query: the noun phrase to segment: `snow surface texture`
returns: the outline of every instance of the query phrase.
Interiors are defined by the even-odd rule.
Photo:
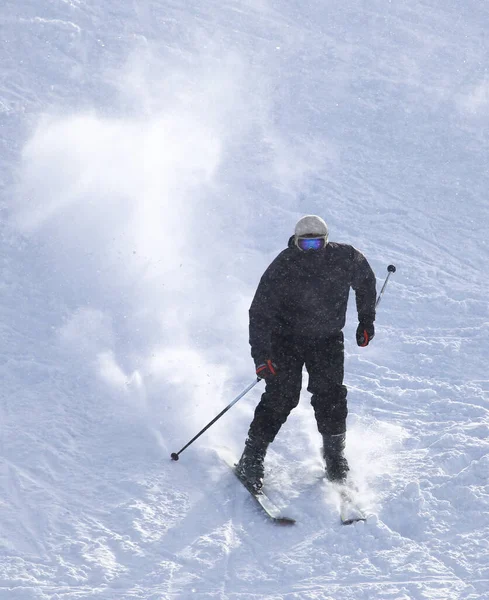
[[[489,383],[486,370],[489,340],[487,263],[489,81],[487,75],[489,8],[477,0],[302,2],[295,0],[200,1],[112,0],[3,0],[0,7],[1,289],[0,599],[13,600],[144,599],[254,600],[489,599]],[[320,443],[306,392],[267,455],[267,488],[271,496],[298,525],[288,529],[267,522],[221,458],[225,447],[238,456],[263,385],[257,386],[174,463],[169,458],[253,380],[247,340],[247,310],[262,271],[285,244],[299,216],[318,213],[328,222],[332,240],[351,243],[366,253],[382,284],[389,262],[399,267],[379,308],[376,339],[366,350],[354,345],[356,321],[353,301],[345,331],[350,414],[347,453],[370,515],[368,522],[341,528],[331,492],[317,477],[321,470]]]

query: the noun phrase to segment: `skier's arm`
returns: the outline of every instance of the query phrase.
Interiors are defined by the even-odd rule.
[[[373,323],[375,319],[376,287],[376,279],[374,273],[366,259],[358,250],[353,249],[353,271],[352,286],[356,295],[356,303],[358,315],[358,319],[360,323]]]
[[[260,281],[249,311],[249,340],[251,348],[251,353],[256,365],[263,363],[267,360],[273,358],[271,354],[271,337],[276,323],[280,294],[276,265],[272,263],[265,272]]]

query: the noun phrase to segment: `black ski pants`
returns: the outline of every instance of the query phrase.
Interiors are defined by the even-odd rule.
[[[299,402],[302,385],[302,371],[304,364],[309,374],[308,391],[312,394],[311,403],[314,410],[319,432],[323,435],[338,435],[346,432],[347,405],[347,388],[343,385],[344,371],[344,341],[343,332],[332,337],[315,340],[300,338],[278,337],[273,341],[272,358],[277,367],[277,375],[267,378],[265,391],[255,410],[254,417],[249,430],[248,437],[254,440],[259,445],[267,445],[272,442],[291,411]]]

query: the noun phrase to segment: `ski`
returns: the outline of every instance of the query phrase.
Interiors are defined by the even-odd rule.
[[[323,473],[318,479],[331,485],[338,496],[338,504],[341,524],[348,525],[361,521],[367,521],[367,516],[365,512],[359,505],[355,498],[355,494],[358,493],[358,489],[350,482],[347,484],[329,482]]]
[[[220,459],[223,460],[232,471],[238,480],[249,493],[261,508],[266,517],[270,519],[273,522],[280,525],[293,525],[296,521],[293,519],[288,517],[282,516],[280,509],[276,505],[261,489],[258,493],[247,485],[246,482],[241,479],[236,471],[235,457],[231,453],[228,448],[222,447],[216,452]]]
[[[232,469],[236,477],[244,487],[256,501],[262,509],[267,517],[275,523],[282,525],[293,525],[296,521],[293,519],[288,517],[282,516],[280,510],[263,491],[257,492],[245,484],[247,483],[241,479],[237,473],[234,465]]]
[[[340,517],[342,525],[349,525],[361,521],[366,521],[367,517],[365,513],[356,502],[351,490],[343,486],[338,491],[340,499]]]

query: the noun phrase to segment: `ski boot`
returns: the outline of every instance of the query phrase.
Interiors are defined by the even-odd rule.
[[[248,437],[245,443],[245,449],[240,459],[235,468],[237,476],[241,479],[244,485],[254,494],[258,494],[263,486],[264,468],[264,460],[267,446],[262,444],[258,444],[252,438]]]
[[[323,435],[323,455],[326,465],[326,476],[329,481],[337,483],[345,483],[349,469],[347,460],[344,456],[346,433],[336,435]]]

